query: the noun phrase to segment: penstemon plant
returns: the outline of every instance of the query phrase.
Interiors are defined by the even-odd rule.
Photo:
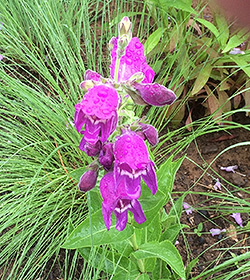
[[[132,37],[132,25],[128,17],[124,17],[118,25],[118,37],[110,39],[109,48],[111,52],[110,78],[105,78],[91,70],[87,70],[80,87],[85,93],[82,101],[75,106],[75,127],[82,136],[79,148],[93,159],[87,170],[81,177],[79,181],[79,189],[84,192],[88,191],[89,211],[89,217],[75,228],[71,225],[69,237],[62,246],[68,249],[77,249],[82,256],[90,261],[94,267],[99,267],[101,258],[103,262],[103,270],[114,279],[186,279],[184,267],[180,256],[174,245],[180,230],[184,227],[179,223],[182,207],[183,198],[177,199],[168,215],[165,211],[164,206],[170,198],[175,174],[183,159],[175,161],[170,156],[157,171],[152,159],[153,155],[149,152],[147,142],[154,147],[158,142],[158,134],[156,128],[135,116],[131,104],[163,106],[172,104],[176,98],[175,94],[164,86],[153,82],[155,71],[147,64],[143,46],[137,37]],[[91,260],[91,251],[96,248],[95,260]],[[95,188],[99,176],[101,177],[99,190]],[[111,246],[112,250],[107,249],[101,245]],[[117,220],[114,226],[113,212]]]

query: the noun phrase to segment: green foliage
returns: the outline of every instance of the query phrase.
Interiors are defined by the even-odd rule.
[[[170,156],[157,172],[158,184],[158,191],[153,197],[145,184],[142,186],[143,192],[140,201],[147,219],[145,223],[138,225],[133,222],[135,228],[128,224],[125,230],[120,232],[116,230],[114,221],[109,231],[106,230],[101,212],[101,205],[96,198],[93,205],[99,205],[99,210],[93,213],[72,231],[65,242],[61,247],[69,249],[77,249],[84,258],[90,259],[92,250],[90,249],[95,247],[98,253],[95,255],[98,260],[91,264],[95,267],[100,264],[99,259],[103,258],[103,270],[109,274],[112,269],[112,260],[116,259],[115,263],[118,265],[114,273],[115,280],[124,277],[128,280],[128,267],[132,267],[129,272],[138,276],[142,272],[153,272],[157,259],[160,259],[168,264],[176,274],[185,279],[185,270],[180,256],[177,250],[172,243],[172,238],[168,240],[167,235],[165,235],[165,240],[160,242],[162,230],[160,216],[160,211],[167,202],[170,196],[175,175],[182,162],[183,158],[173,162]],[[103,255],[103,250],[95,246],[100,245],[111,245],[116,251]],[[178,213],[178,217],[180,217],[182,207],[178,201],[174,208]],[[139,260],[138,267],[134,267],[131,262],[133,258],[134,257]],[[177,236],[181,228],[176,228],[173,235]],[[96,194],[95,190],[88,192]],[[129,238],[132,240],[129,243]],[[161,253],[158,249],[161,248]]]

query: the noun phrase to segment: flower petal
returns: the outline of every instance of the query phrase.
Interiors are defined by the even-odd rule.
[[[113,209],[112,209],[106,205],[103,201],[102,206],[102,213],[104,220],[105,225],[107,229],[108,230],[109,230],[111,225],[112,225],[112,220],[111,218]]]
[[[79,148],[80,149],[85,152],[88,156],[97,156],[99,153],[102,147],[102,145],[100,141],[98,141],[93,145],[92,145],[86,141],[84,137],[83,137],[80,143]]]
[[[118,116],[116,111],[115,110],[114,115],[110,119],[106,121],[101,123],[101,140],[103,143],[107,141],[108,137],[113,133],[116,128],[118,121]]]
[[[173,91],[169,89],[162,85],[160,85],[156,83],[149,84],[137,83],[133,83],[133,86],[137,91],[144,101],[151,105],[157,106],[159,107],[167,105],[170,105],[176,100],[176,96]]]
[[[87,70],[86,71],[84,76],[84,80],[90,80],[97,81],[101,81],[102,76],[98,73],[89,69]]]
[[[102,164],[105,169],[105,170],[109,170],[113,167],[112,166],[114,160],[113,147],[113,143],[108,143],[103,146],[101,152],[100,150],[99,161]]]
[[[130,80],[129,79],[132,75],[138,72],[142,72],[145,77],[142,82],[146,83],[150,83],[153,81],[155,73],[151,67],[147,65],[146,58],[144,54],[144,46],[142,45],[137,37],[133,37],[130,41],[128,45],[125,50],[125,54],[121,57],[119,67],[118,78],[118,82]],[[111,53],[112,61],[110,67],[110,73],[112,78],[114,79],[115,69],[117,54],[117,39],[113,42],[114,46]]]
[[[84,136],[85,140],[91,144],[93,145],[99,140],[99,136],[101,128],[101,124],[99,123],[94,123],[88,119],[87,120],[85,125]]]
[[[75,107],[76,111],[75,112],[74,119],[75,127],[79,133],[82,128],[82,127],[85,123],[87,119],[86,119],[85,115],[81,109],[78,103]]]
[[[154,165],[152,161],[150,161],[147,165],[146,171],[146,175],[142,174],[142,178],[145,182],[151,191],[153,195],[157,192],[158,187],[157,183],[157,179],[156,174],[154,169]]]
[[[149,156],[148,152],[147,147],[143,139],[134,132],[128,130],[115,141],[114,148],[115,164],[122,165],[120,164],[126,163],[131,169],[132,170],[136,171],[137,170],[144,170],[146,166],[149,161]]]
[[[128,217],[127,211],[122,212],[114,211],[116,218],[116,229],[119,231],[121,231],[125,229],[127,223]]]
[[[132,208],[129,209],[129,211],[131,211],[133,213],[135,221],[139,224],[140,224],[146,221],[146,218],[142,208],[141,205],[138,200],[134,199],[131,202]]]

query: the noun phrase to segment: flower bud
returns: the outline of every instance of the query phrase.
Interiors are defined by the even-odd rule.
[[[88,170],[81,176],[78,186],[80,191],[81,191],[85,192],[90,190],[94,188],[96,184],[98,175],[98,168],[95,168],[95,167]]]
[[[109,52],[110,51],[112,51],[114,47],[116,39],[116,37],[112,37],[109,42],[108,45]]]
[[[132,37],[132,30],[131,32],[132,27],[132,23],[131,22],[127,16],[125,16],[118,24],[118,33],[120,38],[123,35],[128,35],[129,39],[130,41]]]
[[[99,157],[99,161],[103,166],[105,169],[105,170],[109,171],[112,167],[112,165],[114,160],[113,147],[113,143],[107,143],[109,144],[105,144],[100,152]]]
[[[84,90],[85,91],[86,91],[94,86],[94,85],[93,81],[89,80],[84,80],[84,81],[80,83],[80,88]]]
[[[141,123],[138,124],[141,126],[141,129],[149,143],[150,144],[153,146],[155,146],[159,141],[158,137],[158,133],[156,129],[152,125]]]

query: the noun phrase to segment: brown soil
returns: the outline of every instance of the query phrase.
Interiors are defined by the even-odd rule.
[[[189,228],[184,230],[184,235],[179,235],[177,248],[182,256],[185,266],[192,260],[198,257],[199,261],[192,273],[192,276],[197,276],[203,271],[213,267],[232,257],[232,253],[239,255],[247,252],[250,244],[250,234],[244,229],[241,234],[234,231],[240,228],[235,221],[230,215],[234,212],[233,207],[245,207],[233,201],[228,201],[226,197],[229,191],[236,197],[245,199],[249,204],[250,200],[250,145],[239,146],[226,151],[213,162],[216,156],[225,149],[233,145],[242,143],[250,140],[250,131],[241,128],[225,132],[218,132],[198,137],[189,147],[186,153],[187,157],[184,161],[178,172],[175,180],[173,197],[178,197],[182,194],[190,190],[184,200],[195,209],[188,216],[184,210],[181,217],[181,223],[189,226]],[[227,232],[213,237],[209,231],[212,228],[226,229]],[[236,173],[228,172],[220,169],[221,166],[230,166],[237,165]],[[215,190],[213,187],[218,177],[215,172],[222,176],[220,180],[222,186],[221,190]],[[249,221],[249,213],[244,213],[243,208],[241,215],[244,227]],[[246,118],[244,114],[235,116],[240,119],[241,123],[250,123],[250,118]],[[209,194],[216,193],[225,194],[225,199],[212,198]],[[195,231],[201,222],[203,226],[201,236],[198,236]],[[212,163],[211,167],[203,173],[209,163]],[[246,274],[242,279],[250,279]],[[241,247],[241,249],[231,249],[233,247]],[[230,250],[222,250],[222,248],[231,248]],[[239,279],[238,275],[234,278],[229,279]]]

